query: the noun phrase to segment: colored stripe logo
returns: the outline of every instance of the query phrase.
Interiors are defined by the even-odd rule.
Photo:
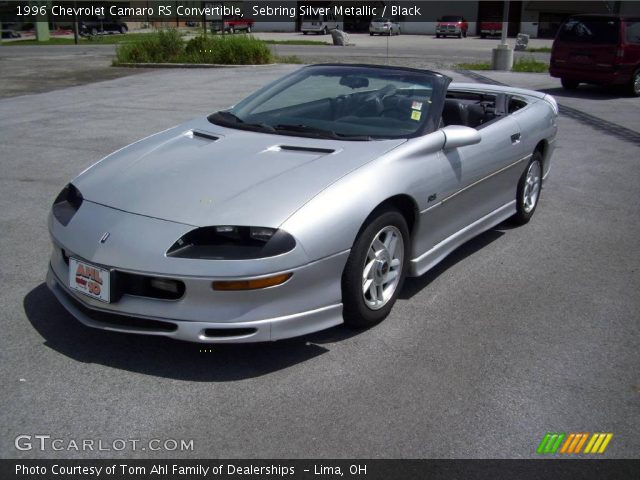
[[[582,453],[587,454],[603,454],[608,446],[613,436],[613,433],[573,433],[547,432],[541,441],[536,450],[538,454],[578,454]]]

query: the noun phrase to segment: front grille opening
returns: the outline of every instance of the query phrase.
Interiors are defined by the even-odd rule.
[[[153,277],[121,272],[117,272],[117,281],[118,289],[120,294],[125,294],[159,299],[172,300],[178,300],[185,294],[185,284],[179,280],[157,277]]]
[[[251,335],[257,332],[257,328],[213,328],[209,329],[205,329],[204,334],[207,337],[213,338],[217,338],[238,337]]]
[[[172,332],[177,330],[177,325],[169,322],[135,317],[95,310],[85,307],[80,301],[65,293],[75,307],[88,317],[95,321],[121,328],[128,329],[153,332],[153,331],[168,332]]]

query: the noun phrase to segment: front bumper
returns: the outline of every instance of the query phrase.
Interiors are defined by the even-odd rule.
[[[462,30],[461,29],[460,27],[442,27],[440,28],[436,28],[436,34],[443,35],[456,35],[460,34]]]
[[[306,334],[342,323],[341,277],[349,250],[311,261],[299,244],[288,253],[266,259],[248,260],[203,260],[172,258],[162,255],[169,245],[192,227],[128,213],[85,201],[68,225],[64,227],[50,215],[49,224],[53,247],[46,283],[66,309],[84,324],[100,329],[165,336],[188,341],[214,343],[269,341]],[[184,284],[184,293],[179,299],[164,299],[123,290],[121,296],[114,296],[112,303],[105,303],[69,288],[69,256],[114,271],[116,284],[121,274],[177,280]],[[212,281],[256,279],[281,273],[292,273],[291,278],[280,285],[253,290],[223,291],[212,289]],[[111,232],[105,244],[99,241],[105,231]]]
[[[293,314],[259,320],[240,322],[183,321],[171,318],[140,315],[116,314],[119,310],[111,308],[100,308],[94,305],[90,306],[81,296],[72,293],[56,275],[50,265],[46,281],[47,285],[65,309],[84,325],[94,328],[111,331],[170,337],[179,340],[204,343],[246,343],[272,341],[298,336],[326,329],[342,323],[342,304],[335,304]]]

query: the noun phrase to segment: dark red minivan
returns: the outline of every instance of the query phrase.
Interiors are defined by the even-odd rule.
[[[632,95],[640,96],[640,18],[629,18],[613,15],[577,15],[569,18],[559,29],[553,44],[549,70],[552,77],[560,78],[565,89],[576,89],[580,82],[609,85],[624,85]]]

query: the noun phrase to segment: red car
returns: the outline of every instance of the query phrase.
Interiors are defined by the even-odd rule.
[[[436,27],[436,36],[437,38],[449,36],[457,36],[458,38],[467,37],[468,23],[462,16],[452,15],[454,16],[444,16],[438,20]]]
[[[485,38],[488,36],[501,36],[502,32],[502,21],[483,21],[479,23],[480,37]]]
[[[250,33],[255,20],[248,19],[241,17],[232,17],[224,20],[224,31],[230,33],[234,33],[237,31],[245,31],[246,33]]]
[[[581,82],[596,84],[625,86],[632,95],[640,96],[640,18],[628,18],[615,15],[577,15],[570,18],[560,27],[553,44],[549,70],[552,77],[561,78],[562,86],[566,89],[576,89]]]

